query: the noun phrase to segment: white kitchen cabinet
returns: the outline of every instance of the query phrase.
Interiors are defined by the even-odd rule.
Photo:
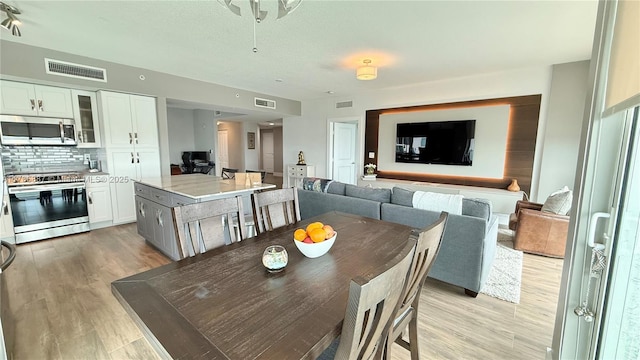
[[[15,243],[15,236],[13,226],[13,222],[9,197],[6,186],[3,181],[2,187],[3,185],[4,190],[2,193],[3,195],[1,199],[0,214],[0,240],[7,241],[11,243]],[[1,165],[0,167],[0,178],[2,172]]]
[[[287,187],[297,187],[301,182],[304,177],[311,177],[315,176],[315,167],[312,165],[295,165],[287,165],[287,173],[286,171],[287,179]]]
[[[134,150],[118,148],[107,148],[107,156],[111,178],[111,198],[113,209],[113,220],[116,224],[136,221],[135,202],[134,197],[133,180],[137,179],[159,177],[161,176],[159,154],[157,149],[143,148]]]
[[[97,148],[101,147],[101,137],[97,104],[96,93],[87,91],[75,90],[71,90],[76,130],[77,144],[77,148]]]
[[[103,116],[105,135],[105,143],[106,147],[158,147],[158,139],[156,105],[155,98],[149,97],[100,91],[100,100]]]
[[[86,182],[87,202],[89,221],[90,225],[103,224],[108,226],[113,219],[111,199],[111,193],[109,183],[110,177],[106,175],[96,175],[88,177]]]
[[[73,118],[73,109],[70,89],[3,80],[0,80],[0,113],[12,115],[35,116],[63,118]]]
[[[136,221],[139,216],[136,212],[136,202],[134,196],[133,180],[161,176],[158,139],[156,108],[155,98],[142,96],[100,91],[98,96],[99,104],[102,114],[104,134],[104,144],[106,148],[109,173],[112,178],[110,183],[113,217],[113,223],[117,224]]]

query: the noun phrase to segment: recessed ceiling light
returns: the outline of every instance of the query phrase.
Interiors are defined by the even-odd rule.
[[[283,82],[283,79],[277,78],[279,79],[275,79],[276,82]]]
[[[334,94],[334,91],[330,90],[325,92],[328,94]]]
[[[274,122],[270,122],[269,121],[268,125],[272,126],[276,124]]]

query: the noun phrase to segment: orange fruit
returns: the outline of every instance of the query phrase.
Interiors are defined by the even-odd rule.
[[[311,231],[312,230],[317,228],[321,228],[325,225],[323,223],[319,222],[315,222],[310,224],[306,227],[306,231],[309,235]]]
[[[327,239],[331,238],[334,234],[335,232],[331,225],[324,225],[323,228],[325,230],[326,234],[326,239]]]
[[[313,242],[316,243],[324,241],[326,237],[326,231],[320,227],[321,228],[315,228],[310,231],[309,234],[310,237]]]
[[[299,241],[303,241],[307,236],[307,232],[303,229],[296,229],[294,233],[294,239]]]

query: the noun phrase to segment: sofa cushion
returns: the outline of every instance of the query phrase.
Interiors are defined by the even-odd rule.
[[[572,191],[568,189],[565,185],[564,188],[554,192],[547,198],[542,207],[541,211],[546,212],[562,215],[566,215],[570,211],[572,199]]]
[[[465,215],[477,217],[485,219],[488,223],[492,213],[492,206],[490,201],[486,199],[474,198],[464,198],[462,202],[462,215]]]
[[[403,188],[397,187],[393,187],[391,197],[391,203],[398,205],[408,206],[409,207],[413,207],[412,201],[413,197],[415,191],[409,190]]]
[[[386,203],[389,203],[391,199],[391,189],[385,189],[367,188],[355,186],[350,184],[346,184],[345,192],[346,196],[369,200]]]
[[[329,183],[326,192],[332,194],[341,195],[345,195],[346,184],[341,182],[336,181],[332,181],[334,182]]]
[[[375,219],[380,219],[380,203],[375,201],[319,192],[303,190],[299,190],[298,194],[300,213],[302,220],[331,211],[337,211],[359,215]]]
[[[413,207],[418,209],[434,211],[445,211],[451,214],[462,215],[462,202],[463,196],[458,194],[447,194],[431,192],[416,191],[413,196]]]

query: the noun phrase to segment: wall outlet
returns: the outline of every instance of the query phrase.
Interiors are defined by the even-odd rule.
[[[90,154],[84,154],[84,160],[88,161],[89,159],[90,161]]]

